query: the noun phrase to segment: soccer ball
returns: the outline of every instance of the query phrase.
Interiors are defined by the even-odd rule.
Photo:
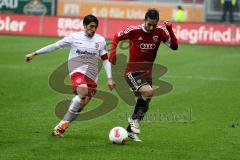
[[[115,127],[113,128],[112,128],[109,134],[109,140],[114,144],[125,144],[127,142],[128,138],[128,134],[126,130],[122,127]]]

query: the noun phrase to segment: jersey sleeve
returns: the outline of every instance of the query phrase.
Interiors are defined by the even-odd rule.
[[[163,28],[161,28],[161,34],[162,40],[164,43],[170,40],[170,37],[168,32],[167,29]]]
[[[100,48],[99,55],[102,56],[108,53],[107,52],[106,40],[104,39],[100,44]]]
[[[71,34],[67,36],[57,42],[56,42],[59,47],[61,48],[70,47],[72,43],[72,39],[73,39]]]
[[[167,31],[169,35],[169,39],[168,40],[164,42],[167,46],[174,50],[177,50],[178,48],[178,41],[174,33],[172,28],[172,24],[168,26],[166,26]]]
[[[71,35],[68,36],[54,43],[44,47],[36,51],[34,51],[38,54],[42,54],[51,52],[61,48],[70,47],[72,42],[71,37]]]
[[[119,41],[126,40],[131,40],[134,36],[134,31],[135,27],[131,26],[121,31],[114,35],[111,46],[110,46],[109,50],[110,52],[109,56],[109,60],[111,63],[115,65],[117,61],[116,53],[116,49],[119,42]]]
[[[129,27],[117,33],[116,36],[118,39],[118,41],[132,39],[134,33],[134,29],[136,29],[132,26]]]
[[[162,28],[162,33],[161,31],[162,36],[162,40],[164,43],[166,45],[170,48],[174,50],[177,50],[178,48],[178,42],[176,37],[172,29],[172,25],[168,26],[167,25],[166,29],[164,28]]]

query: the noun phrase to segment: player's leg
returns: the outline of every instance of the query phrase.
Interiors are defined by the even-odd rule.
[[[133,141],[139,142],[143,141],[138,137],[139,132],[140,134],[140,129],[139,122],[143,119],[146,112],[148,111],[149,103],[153,94],[153,91],[151,86],[149,85],[143,85],[139,90],[141,96],[139,97],[138,97],[132,117],[128,117],[130,118],[128,120],[129,124],[127,128],[129,140],[130,139],[134,140]]]
[[[88,88],[87,84],[82,84],[78,86],[76,90],[77,94],[72,100],[69,106],[69,108],[67,112],[64,117],[54,129],[53,135],[62,137],[64,132],[65,132],[71,122],[77,119],[78,116],[83,109],[89,101],[88,94]]]
[[[140,94],[140,96],[138,97],[134,112],[132,116],[132,119],[136,119],[140,121],[141,120],[143,119],[144,115],[147,111],[148,109],[148,105],[153,95],[153,91],[152,87],[148,84],[146,85],[144,85],[140,87],[138,91]]]
[[[145,113],[147,112],[149,103],[153,94],[153,90],[151,86],[151,79],[147,80],[146,80],[145,76],[136,74],[131,74],[131,73],[126,76],[126,79],[128,83],[137,96],[138,98],[135,106],[134,111],[132,115],[128,120],[129,124],[127,128],[127,130],[129,133],[129,138],[135,141],[141,141],[138,136],[138,135],[140,132],[139,123],[143,118]]]
[[[148,84],[141,86],[138,91],[140,94],[138,98],[135,106],[134,111],[132,115],[128,120],[129,121],[129,125],[127,129],[129,132],[131,131],[135,133],[140,133],[140,131],[139,122],[143,119],[145,114],[148,110],[149,105],[151,98],[153,95],[153,91],[152,87]]]
[[[75,120],[76,120],[78,116],[83,109],[89,101],[88,92],[88,88],[87,84],[82,84],[77,87],[77,93],[78,93],[72,100],[69,106],[69,108],[63,119],[63,120],[68,122],[70,123]]]
[[[69,108],[63,119],[60,122],[54,129],[53,135],[59,136],[63,136],[63,134],[66,130],[71,122],[77,119],[78,116],[83,109],[94,95],[95,94],[97,85],[96,85],[95,81],[92,80],[81,73],[74,73],[71,77],[71,81],[73,86],[73,90],[75,94],[77,94],[72,100],[69,106]]]

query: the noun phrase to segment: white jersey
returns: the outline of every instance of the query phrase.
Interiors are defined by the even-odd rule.
[[[97,34],[96,34],[92,37],[90,37],[86,36],[84,31],[73,33],[60,40],[53,44],[36,51],[37,54],[39,54],[53,51],[54,50],[67,47],[71,48],[70,51],[68,59],[68,69],[71,76],[74,72],[79,72],[84,74],[88,77],[95,81],[97,81],[98,77],[98,60],[102,55],[107,54],[106,47],[106,43],[105,38]]]

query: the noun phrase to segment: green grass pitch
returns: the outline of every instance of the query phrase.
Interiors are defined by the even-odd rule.
[[[126,116],[133,110],[119,97],[119,104],[114,110],[98,118],[82,122],[74,122],[67,131],[64,138],[51,137],[52,128],[59,122],[54,110],[56,103],[64,99],[69,99],[73,97],[56,92],[49,87],[48,80],[51,73],[61,64],[65,62],[68,56],[68,49],[59,50],[51,54],[39,56],[29,63],[24,62],[24,55],[34,50],[56,41],[56,38],[14,36],[0,35],[0,41],[0,156],[0,160],[41,160],[45,159],[54,160],[118,160],[122,159],[135,160],[155,159],[164,160],[240,160],[240,138],[240,47],[193,45],[180,44],[178,51],[174,53],[164,45],[160,47],[156,62],[167,67],[169,71],[160,78],[173,85],[173,90],[166,94],[152,99],[151,106],[146,120],[141,123],[141,135],[142,143],[128,142],[124,145],[113,145],[108,140],[108,134],[111,128],[117,126],[127,126]],[[109,92],[117,96],[116,91],[111,92],[107,90],[105,73],[101,71],[99,79],[98,88]],[[90,110],[101,102],[94,99],[85,109]]]

